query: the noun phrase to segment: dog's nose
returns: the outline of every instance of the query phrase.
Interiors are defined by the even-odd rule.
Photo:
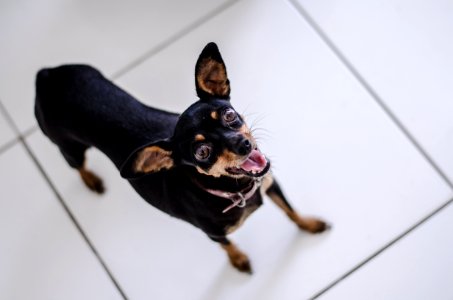
[[[244,155],[246,155],[250,153],[252,149],[252,145],[250,141],[246,138],[242,138],[244,139],[241,139],[238,145],[238,154],[246,156]]]

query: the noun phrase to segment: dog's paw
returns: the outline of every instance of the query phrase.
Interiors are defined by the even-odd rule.
[[[228,241],[227,243],[222,244],[223,249],[226,250],[229,259],[231,264],[238,270],[242,272],[252,274],[252,270],[249,258],[240,250],[236,247],[236,245]]]
[[[91,190],[97,193],[101,194],[105,192],[105,190],[103,182],[97,175],[90,171],[85,169],[81,169],[80,172],[81,177],[86,186]]]
[[[230,257],[230,261],[233,266],[238,270],[245,273],[252,274],[252,270],[250,261],[248,257],[244,254],[239,252],[234,255]]]
[[[299,218],[296,223],[300,229],[308,232],[314,234],[323,232],[330,229],[331,227],[329,224],[319,219],[313,218]]]

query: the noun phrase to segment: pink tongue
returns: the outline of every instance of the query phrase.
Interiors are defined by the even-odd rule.
[[[267,163],[267,161],[264,155],[258,150],[252,150],[251,154],[249,156],[245,162],[240,166],[241,168],[242,169],[248,172],[252,172],[252,171],[256,172],[260,172],[266,167]]]

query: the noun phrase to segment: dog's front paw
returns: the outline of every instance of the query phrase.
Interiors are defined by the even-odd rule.
[[[246,254],[245,254],[241,251],[232,243],[228,242],[227,244],[222,245],[222,246],[226,251],[228,255],[230,261],[233,266],[239,271],[251,274],[252,270],[251,265],[249,259]]]
[[[231,256],[230,257],[230,261],[233,266],[238,270],[242,272],[252,274],[252,270],[249,258],[244,254],[242,252],[238,252]]]
[[[299,217],[295,222],[300,229],[314,234],[323,232],[330,229],[331,227],[329,224],[322,220],[314,218],[310,218],[304,217],[305,218]]]

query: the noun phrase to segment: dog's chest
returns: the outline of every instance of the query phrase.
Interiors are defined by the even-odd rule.
[[[250,198],[247,202],[246,206],[242,208],[236,207],[235,210],[235,218],[232,218],[230,223],[225,226],[225,230],[226,234],[230,234],[238,229],[251,214],[262,205],[262,199],[260,194],[259,193],[255,193],[255,195]]]

